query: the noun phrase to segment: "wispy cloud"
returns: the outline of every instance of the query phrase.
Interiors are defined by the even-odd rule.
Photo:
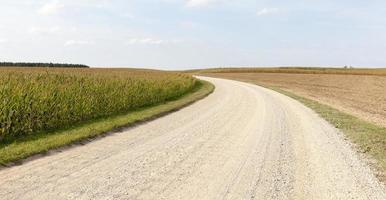
[[[8,41],[8,40],[4,38],[0,38],[0,44],[7,43]]]
[[[109,0],[51,0],[46,3],[42,5],[41,6],[37,11],[38,14],[43,15],[54,15],[59,13],[63,11],[64,10],[69,11],[72,9],[88,9],[92,8],[97,9],[102,9],[111,7],[113,1]]]
[[[51,2],[44,4],[37,12],[42,15],[51,15],[56,14],[65,8],[65,6],[64,4],[59,2],[60,1],[51,1]]]
[[[29,28],[28,32],[32,34],[51,34],[59,32],[62,29],[58,26],[46,27],[42,27],[34,26]]]
[[[65,42],[64,46],[71,46],[86,45],[90,45],[95,44],[95,43],[91,41],[79,40],[69,40]]]
[[[186,6],[189,7],[202,7],[207,6],[211,3],[217,1],[215,0],[189,0],[186,2]]]
[[[174,40],[173,41],[157,39],[151,38],[131,38],[125,43],[128,45],[134,45],[138,44],[145,45],[159,45],[166,44],[175,43],[178,41]]]
[[[183,21],[179,23],[180,27],[187,29],[194,29],[200,26],[199,24],[193,21]]]
[[[264,8],[260,10],[257,12],[258,17],[259,16],[268,15],[278,13],[279,11],[279,9],[277,8]]]
[[[135,18],[136,17],[132,14],[130,13],[123,13],[119,15],[123,18],[130,19],[131,20]]]

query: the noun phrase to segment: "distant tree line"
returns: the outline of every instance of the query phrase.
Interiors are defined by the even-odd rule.
[[[36,63],[18,62],[0,62],[0,67],[42,67],[61,68],[89,68],[89,66],[81,64],[74,64],[56,63]]]

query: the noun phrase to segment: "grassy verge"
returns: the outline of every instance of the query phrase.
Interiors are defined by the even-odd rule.
[[[375,167],[379,170],[380,174],[378,174],[379,178],[385,182],[386,180],[386,128],[378,126],[360,119],[356,117],[349,114],[344,113],[332,107],[325,105],[313,100],[299,96],[291,92],[286,91],[276,87],[263,86],[265,87],[274,90],[290,97],[297,100],[312,109],[316,112],[323,118],[339,129],[356,145],[361,152],[371,156],[372,158],[376,159],[377,162],[374,167]]]
[[[199,81],[196,87],[189,93],[176,100],[170,101],[164,104],[142,108],[125,114],[91,121],[64,130],[60,130],[48,133],[47,132],[43,132],[25,137],[9,142],[0,143],[0,165],[12,165],[23,159],[36,154],[44,153],[50,150],[66,146],[81,141],[99,136],[113,130],[134,125],[136,123],[146,121],[158,117],[179,109],[196,101],[203,98],[209,94],[214,90],[214,86],[208,82],[203,81]]]

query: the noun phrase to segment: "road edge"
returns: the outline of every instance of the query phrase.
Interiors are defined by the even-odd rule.
[[[357,153],[360,158],[370,167],[373,173],[377,178],[381,182],[386,186],[386,168],[380,163],[382,159],[381,159],[376,155],[369,150],[369,144],[357,141],[360,140],[353,135],[358,133],[357,129],[367,129],[368,126],[372,127],[369,129],[382,129],[386,134],[386,128],[371,123],[358,118],[350,114],[341,111],[333,107],[319,102],[296,94],[287,90],[282,89],[277,87],[255,84],[256,85],[272,90],[289,97],[301,103],[312,110],[338,130],[342,133],[342,135]]]

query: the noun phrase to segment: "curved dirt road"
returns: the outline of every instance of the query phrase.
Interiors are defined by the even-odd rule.
[[[6,199],[308,199],[386,199],[385,190],[372,174],[368,167],[363,163],[335,129],[310,110],[294,100],[272,91],[245,83],[221,79],[205,78],[216,85],[216,90],[212,95],[184,109],[153,121],[87,144],[29,162],[23,165],[0,170],[0,199]]]

